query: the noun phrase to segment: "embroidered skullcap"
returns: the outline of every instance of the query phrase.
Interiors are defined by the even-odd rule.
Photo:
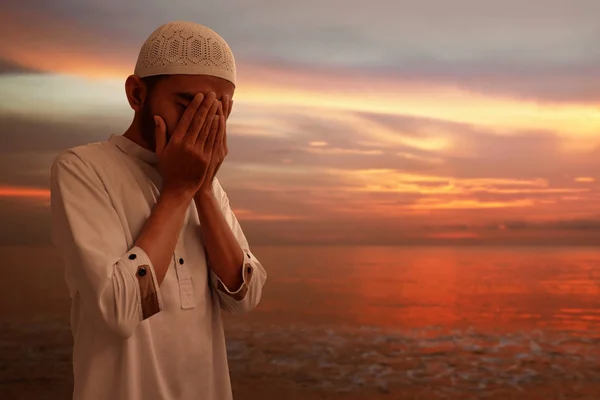
[[[180,21],[174,21],[160,26],[150,35],[141,48],[135,68],[134,74],[140,77],[145,77],[164,74],[168,75],[175,74],[209,75],[225,79],[236,85],[236,70],[234,57],[230,48],[223,38],[210,28],[196,23]]]

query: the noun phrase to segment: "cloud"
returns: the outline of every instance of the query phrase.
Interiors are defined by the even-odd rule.
[[[57,153],[62,150],[78,145],[105,139],[109,133],[98,124],[87,124],[83,121],[58,122],[39,120],[30,120],[25,117],[3,116],[3,122],[0,126],[0,155],[13,155],[17,153],[42,152]]]
[[[13,37],[17,36],[18,40],[6,40],[0,46],[0,58],[9,62],[31,70],[65,73],[76,71],[85,72],[86,76],[101,76],[105,74],[117,74],[130,68],[131,59],[135,60],[136,55],[131,54],[132,47],[113,33],[93,31],[80,21],[70,19],[64,15],[60,17],[44,14],[39,9],[33,8],[28,10],[12,6],[2,12],[0,19],[0,34],[4,37]]]
[[[141,43],[158,25],[171,20],[191,19],[210,26],[222,34],[232,46],[241,67],[239,73],[244,80],[256,75],[254,65],[272,66],[278,69],[322,72],[329,71],[327,75],[346,74],[377,79],[383,76],[392,81],[427,83],[432,86],[451,86],[485,94],[550,102],[589,103],[598,97],[600,53],[594,50],[600,34],[595,16],[600,13],[600,4],[594,0],[538,0],[525,3],[514,0],[498,3],[464,0],[449,2],[431,0],[419,3],[404,1],[392,2],[381,0],[368,3],[351,1],[313,1],[294,4],[257,1],[250,6],[240,0],[202,4],[185,0],[171,3],[133,1],[126,3],[65,0],[49,2],[38,0],[9,0],[0,20],[0,33],[20,32],[18,41],[4,41],[0,48],[0,57],[23,66],[49,71],[122,77],[131,72]]]
[[[228,128],[230,153],[218,176],[251,239],[260,243],[352,243],[356,244],[443,243],[590,243],[596,232],[600,194],[600,115],[594,102],[600,93],[600,53],[592,49],[600,36],[597,20],[600,3],[593,1],[476,2],[471,0],[410,2],[344,2],[345,12],[337,1],[280,4],[258,0],[250,6],[240,0],[202,5],[186,0],[174,4],[134,1],[126,3],[61,0],[50,3],[37,0],[10,1],[0,20],[0,33],[8,35],[24,26],[30,27],[17,40],[0,43],[0,118],[0,201],[13,236],[4,233],[0,240],[43,240],[47,220],[42,189],[46,189],[50,163],[61,149],[105,139],[126,129],[132,117],[123,92],[123,80],[131,71],[141,42],[161,22],[195,16],[224,35],[235,50],[240,83],[236,93],[236,105]],[[236,9],[236,17],[224,7]]]
[[[59,122],[30,120],[20,117],[3,117],[3,122],[0,126],[0,174],[0,184],[12,186],[18,186],[47,188],[48,183],[50,167],[54,159],[59,152],[68,148],[96,141],[106,140],[111,132],[106,130],[101,124],[87,124],[78,121],[66,122]]]
[[[231,144],[234,153],[244,162],[260,162],[280,164],[284,158],[296,165],[351,169],[391,169],[464,178],[513,178],[534,179],[543,177],[555,181],[561,181],[571,176],[583,176],[600,167],[600,162],[594,150],[565,151],[561,137],[554,133],[535,130],[516,130],[509,133],[462,124],[420,118],[363,113],[343,113],[330,120],[324,115],[312,116],[301,113],[267,109],[254,111],[256,116],[262,112],[271,115],[269,129],[277,126],[280,134],[277,138],[266,135],[244,135],[244,126],[234,126],[230,131],[235,137]],[[447,144],[438,148],[425,145],[437,141]],[[241,151],[255,146],[262,151]],[[327,142],[319,146],[310,146],[311,142]]]
[[[22,120],[47,122],[70,123],[77,122],[82,125],[102,125],[109,129],[115,127],[114,123],[121,123],[127,118],[127,114],[133,115],[127,102],[124,89],[124,80],[100,80],[57,74],[36,74],[22,74],[0,75],[0,90],[4,95],[0,100],[0,118],[18,118]]]
[[[235,164],[261,164],[280,175],[304,170],[310,172],[307,168],[364,170],[371,169],[399,169],[406,172],[462,178],[511,178],[534,179],[543,177],[551,181],[574,180],[568,176],[589,176],[590,166],[598,166],[598,158],[590,151],[565,153],[558,137],[550,133],[533,131],[516,131],[509,135],[467,125],[410,117],[360,113],[339,114],[330,120],[327,114],[311,115],[302,110],[248,107],[244,104],[237,106],[230,129],[230,161]],[[115,124],[114,119],[84,122],[77,118],[71,123],[30,122],[23,117],[7,118],[0,144],[11,152],[56,150],[76,144],[105,139],[109,133],[104,124]],[[432,149],[420,144],[441,138],[450,145],[444,148]],[[324,145],[313,147],[310,142],[326,141]],[[248,130],[248,119],[253,120],[252,129]],[[385,137],[377,133],[383,128],[386,132]],[[121,126],[123,132],[127,124],[124,120]]]
[[[0,75],[15,74],[21,75],[27,73],[34,73],[38,71],[29,68],[23,67],[13,62],[6,60],[0,58]]]

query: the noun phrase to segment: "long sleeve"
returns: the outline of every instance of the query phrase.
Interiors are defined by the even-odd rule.
[[[216,178],[214,184],[215,195],[219,200],[222,212],[227,222],[244,253],[244,258],[242,270],[243,283],[239,289],[234,292],[229,290],[212,270],[210,271],[212,283],[217,289],[221,309],[234,314],[240,314],[248,312],[255,308],[260,302],[263,287],[266,281],[267,273],[259,261],[250,250],[248,242],[236,217],[231,209],[227,195],[220,185]]]
[[[98,320],[123,338],[131,337],[140,322],[162,310],[162,300],[151,261],[142,249],[135,246],[128,248],[123,224],[102,181],[91,166],[87,164],[74,152],[64,152],[54,161],[51,171],[51,195],[52,241],[58,250],[64,263],[67,282],[72,296],[79,294],[87,312],[94,313]]]

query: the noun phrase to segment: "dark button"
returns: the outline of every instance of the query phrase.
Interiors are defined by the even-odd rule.
[[[182,258],[179,259],[179,264],[182,264],[180,265],[184,264],[184,259]]]
[[[251,258],[250,254],[248,253],[246,253],[248,258]]]
[[[128,258],[131,260],[135,260],[137,256],[135,255],[137,254],[130,254]]]
[[[147,272],[145,268],[144,269],[143,267],[138,270],[138,275],[141,276],[145,276]]]

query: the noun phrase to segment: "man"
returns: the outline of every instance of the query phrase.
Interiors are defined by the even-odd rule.
[[[215,32],[201,25],[185,22],[172,22],[159,27],[142,46],[134,73],[125,83],[127,98],[135,114],[132,124],[123,135],[112,135],[107,141],[79,146],[62,152],[53,163],[51,179],[52,238],[64,261],[66,279],[72,299],[71,322],[74,339],[74,400],[232,399],[221,312],[244,313],[258,305],[267,274],[253,254],[229,204],[228,198],[215,176],[227,152],[226,123],[232,108],[236,74],[234,58],[226,42]]]

